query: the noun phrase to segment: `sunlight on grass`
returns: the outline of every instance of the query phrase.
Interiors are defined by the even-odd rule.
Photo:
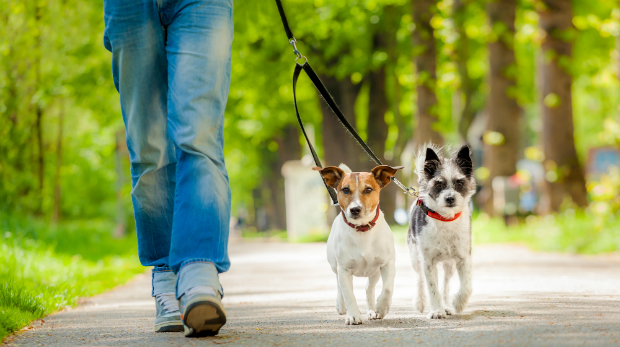
[[[40,318],[66,306],[74,306],[79,298],[100,293],[117,285],[124,283],[136,274],[145,270],[138,261],[135,235],[121,239],[112,238],[113,223],[101,221],[63,223],[58,226],[49,226],[45,223],[37,220],[0,215],[0,340],[9,333],[20,329],[34,319]]]
[[[555,251],[575,253],[592,254],[614,252],[620,251],[620,218],[610,215],[599,217],[589,212],[569,210],[561,214],[544,216],[528,216],[517,225],[507,226],[501,218],[490,218],[484,214],[477,215],[473,218],[472,227],[474,244],[501,243],[517,243],[525,245],[533,249],[543,251]],[[393,226],[392,229],[396,243],[405,244],[408,226]]]
[[[597,216],[589,211],[580,211],[568,210],[560,214],[544,216],[528,216],[525,221],[517,225],[508,227],[499,219],[491,219],[482,214],[473,220],[473,227],[474,243],[522,243],[535,250],[591,254],[615,252],[620,251],[620,218],[613,215],[602,217]]]
[[[569,210],[560,214],[545,216],[529,216],[516,225],[507,227],[501,218],[490,218],[484,214],[474,216],[472,224],[474,244],[501,243],[519,243],[536,250],[591,254],[614,252],[620,251],[620,218],[613,215],[602,217],[597,216],[590,212]],[[408,226],[391,226],[396,244],[406,244]],[[327,240],[328,235],[313,235],[296,242],[323,242]]]

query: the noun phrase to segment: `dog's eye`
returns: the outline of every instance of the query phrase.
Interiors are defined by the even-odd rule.
[[[344,194],[348,194],[350,193],[350,189],[346,187],[342,189],[342,191]]]
[[[370,193],[374,190],[373,189],[369,187],[367,188],[366,188],[364,192],[366,193]]]
[[[439,181],[435,183],[435,187],[442,189],[444,187],[444,183],[440,181]]]
[[[464,184],[463,180],[457,180],[455,183],[456,186],[462,186]]]

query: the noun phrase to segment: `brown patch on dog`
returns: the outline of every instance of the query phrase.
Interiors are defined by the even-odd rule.
[[[376,167],[372,169],[372,173],[380,186],[383,187],[390,183],[392,178],[396,174],[397,170],[403,169],[405,167],[403,166],[391,167],[386,165],[382,165]]]
[[[365,211],[375,210],[379,202],[379,198],[381,187],[375,179],[372,173],[364,172],[357,172],[355,173],[345,174],[345,175],[337,187],[338,201],[342,209],[345,210],[355,198],[359,198],[359,199]]]
[[[337,167],[332,166],[324,168],[314,167],[312,170],[319,171],[325,182],[329,186],[336,189],[338,183],[343,177],[345,175],[343,170]]]
[[[342,209],[346,210],[350,203],[357,197],[364,208],[364,215],[375,210],[379,202],[380,190],[387,185],[398,170],[403,168],[402,166],[396,167],[392,167],[385,165],[375,167],[371,172],[360,172],[346,173],[338,167],[329,167],[322,169],[316,167],[313,169],[319,171],[326,183],[337,191],[339,204]]]

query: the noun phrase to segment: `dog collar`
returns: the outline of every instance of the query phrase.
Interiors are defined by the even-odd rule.
[[[419,206],[426,215],[434,219],[445,222],[450,222],[455,220],[459,218],[462,213],[463,212],[459,212],[456,214],[451,218],[446,218],[437,213],[426,206],[421,198],[418,198],[417,203],[416,201],[417,206]]]
[[[346,212],[342,211],[342,215],[345,223],[359,232],[364,232],[368,231],[374,227],[379,217],[379,206],[378,204],[376,211],[376,215],[372,221],[365,225],[362,225],[358,226],[351,223],[346,219],[345,213]]]

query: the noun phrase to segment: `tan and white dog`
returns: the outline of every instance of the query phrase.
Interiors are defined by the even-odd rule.
[[[338,290],[336,308],[340,315],[346,314],[345,324],[355,325],[364,323],[354,295],[352,277],[369,277],[366,291],[368,310],[366,317],[370,319],[382,319],[389,311],[394,287],[395,265],[395,252],[393,235],[379,207],[379,191],[388,184],[397,171],[404,167],[377,166],[370,172],[353,172],[344,164],[339,167],[313,168],[320,172],[326,184],[335,189],[338,196],[338,202],[342,211],[335,219],[327,243],[327,259],[337,277]],[[383,281],[383,288],[376,304],[375,300],[375,287],[381,277]]]

